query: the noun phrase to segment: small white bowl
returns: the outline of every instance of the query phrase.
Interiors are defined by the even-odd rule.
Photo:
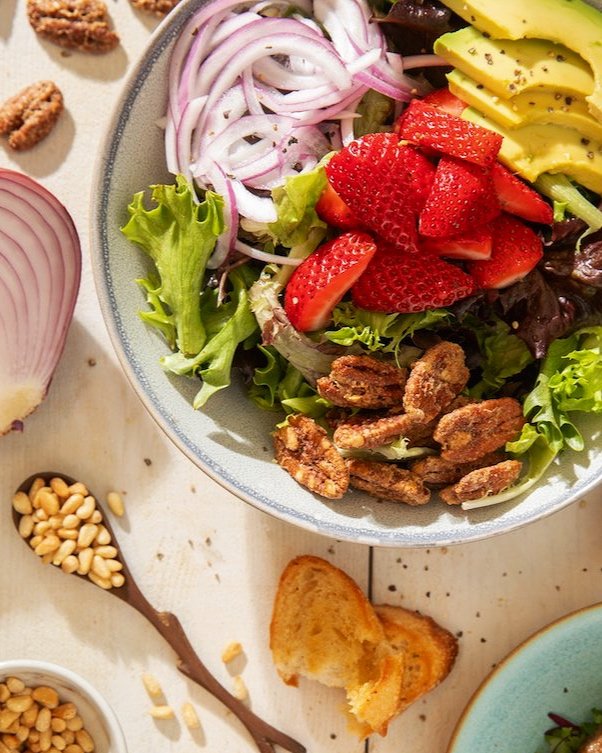
[[[29,660],[12,660],[0,662],[0,682],[11,676],[19,678],[28,686],[46,685],[53,688],[58,692],[61,702],[71,702],[75,704],[84,723],[84,727],[89,733],[95,743],[95,753],[127,753],[127,747],[124,735],[115,713],[101,694],[86,680],[70,670],[48,662]]]

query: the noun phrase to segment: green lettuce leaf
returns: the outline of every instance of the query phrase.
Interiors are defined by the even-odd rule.
[[[167,371],[180,375],[201,377],[203,383],[193,402],[193,408],[200,409],[214,393],[227,387],[231,382],[231,374],[233,359],[238,346],[253,335],[257,329],[257,323],[250,309],[247,288],[248,281],[242,267],[230,271],[228,278],[232,287],[225,302],[219,303],[217,290],[209,288],[202,293],[200,308],[207,327],[208,338],[205,345],[195,357],[186,357],[182,352],[176,352],[161,359],[162,366]]]
[[[572,724],[569,726],[558,726],[545,732],[544,739],[549,749],[550,753],[578,753],[583,747],[589,738],[596,734],[599,730],[602,723],[602,710],[594,708],[591,712],[591,718],[578,724]]]
[[[436,454],[432,448],[422,447],[408,447],[409,443],[409,439],[403,436],[388,444],[366,449],[346,449],[338,448],[339,453],[344,457],[353,457],[377,460],[388,460],[393,461],[406,460],[423,456]]]
[[[224,231],[223,200],[217,195],[208,191],[201,204],[195,202],[192,188],[183,176],[177,176],[174,185],[155,185],[151,187],[151,195],[156,207],[145,209],[143,192],[136,193],[128,207],[129,219],[122,231],[127,238],[141,247],[154,262],[156,273],[139,282],[146,292],[152,312],[144,312],[143,318],[149,325],[157,327],[166,338],[171,347],[175,347],[186,357],[197,355],[205,344],[207,337],[199,305],[199,299],[204,283],[204,275],[207,261],[213,250],[218,236]]]
[[[394,111],[394,103],[392,99],[372,89],[365,93],[360,102],[355,112],[361,116],[354,120],[353,126],[355,139],[367,134],[392,130],[392,123]]]

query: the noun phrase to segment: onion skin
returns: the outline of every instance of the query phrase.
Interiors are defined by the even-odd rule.
[[[69,213],[54,195],[31,178],[19,172],[0,168],[0,311],[0,435],[23,428],[23,420],[43,401],[63,349],[76,302],[81,276],[81,249],[77,231]]]

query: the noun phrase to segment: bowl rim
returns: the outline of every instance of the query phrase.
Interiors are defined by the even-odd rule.
[[[563,628],[571,622],[581,620],[584,616],[598,612],[602,614],[602,602],[597,602],[573,610],[555,619],[538,629],[518,644],[497,663],[494,669],[489,672],[473,692],[458,719],[444,753],[459,753],[456,749],[458,739],[476,706],[480,701],[482,696],[489,686],[497,677],[505,672],[508,667],[533,645],[537,643],[543,636]]]
[[[501,529],[489,530],[487,526],[476,523],[467,530],[448,533],[426,539],[403,536],[404,526],[377,531],[362,527],[360,518],[348,527],[339,521],[330,522],[277,503],[274,499],[264,497],[245,483],[240,483],[229,472],[191,444],[170,417],[167,410],[154,400],[126,349],[120,328],[121,324],[111,287],[112,282],[107,263],[108,245],[106,234],[109,192],[113,167],[129,114],[135,103],[147,74],[185,26],[194,12],[204,5],[212,4],[213,0],[183,0],[164,18],[151,35],[138,59],[127,73],[118,96],[115,100],[94,163],[89,211],[89,232],[93,278],[100,307],[109,336],[120,365],[138,398],[161,430],[189,460],[230,493],[259,510],[302,529],[339,540],[371,546],[395,548],[438,548],[483,540],[507,533],[540,520],[568,506],[602,482],[602,474],[580,480],[569,489],[545,512],[515,517]]]
[[[86,679],[69,668],[43,660],[18,659],[0,660],[0,678],[12,673],[16,676],[23,672],[35,672],[59,679],[72,686],[90,701],[99,711],[108,726],[111,736],[111,748],[110,753],[128,753],[127,744],[123,730],[115,712],[103,695]]]

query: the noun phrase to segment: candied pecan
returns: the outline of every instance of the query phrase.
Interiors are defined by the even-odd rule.
[[[30,24],[36,33],[61,47],[96,53],[105,53],[115,48],[119,43],[119,36],[110,28],[107,7],[103,0],[27,0],[27,11]]]
[[[422,440],[427,441],[432,435],[434,424],[430,427],[415,421],[405,414],[379,416],[361,415],[357,414],[344,421],[339,422],[334,432],[333,441],[340,448],[347,449],[374,448],[390,443],[402,436],[407,437],[412,444],[417,444]]]
[[[28,86],[0,105],[0,134],[4,135],[8,134],[8,143],[11,148],[20,151],[32,148],[50,133],[63,110],[63,97],[61,92],[53,81],[39,81]]]
[[[130,0],[132,5],[138,10],[151,13],[157,16],[163,16],[170,12],[174,8],[178,1],[179,0]]]
[[[423,484],[421,479],[410,471],[391,463],[369,461],[351,458],[348,462],[351,486],[364,491],[375,497],[401,502],[413,506],[425,505],[430,499],[430,492]]]
[[[289,472],[296,481],[322,496],[334,499],[341,498],[347,490],[349,483],[349,471],[344,460],[330,441],[325,430],[312,419],[303,415],[297,414],[289,418],[287,425],[278,428],[274,433],[275,456],[278,463]]]
[[[478,499],[500,493],[509,487],[518,477],[521,471],[522,463],[516,460],[508,460],[498,464],[474,470],[464,476],[455,484],[440,491],[440,498],[449,505],[456,505],[466,501]]]
[[[520,403],[513,398],[501,398],[486,400],[459,408],[441,417],[433,435],[435,440],[441,445],[441,457],[452,462],[468,462],[479,458],[501,447],[516,436],[525,423]]]
[[[317,389],[320,395],[337,406],[344,407],[374,409],[391,407],[402,403],[405,383],[407,378],[407,369],[401,369],[393,364],[384,362],[368,356],[347,355],[333,360],[330,375],[317,379]]]
[[[465,356],[461,347],[454,343],[443,341],[428,349],[423,356],[411,365],[411,372],[407,381],[403,404],[407,413],[424,422],[430,421],[449,405],[452,401],[466,386],[470,373],[465,364]]]
[[[501,453],[490,453],[485,456],[469,463],[455,463],[447,460],[437,455],[431,455],[414,461],[410,466],[410,470],[422,479],[427,486],[441,486],[455,483],[471,471],[503,461],[505,456]]]

